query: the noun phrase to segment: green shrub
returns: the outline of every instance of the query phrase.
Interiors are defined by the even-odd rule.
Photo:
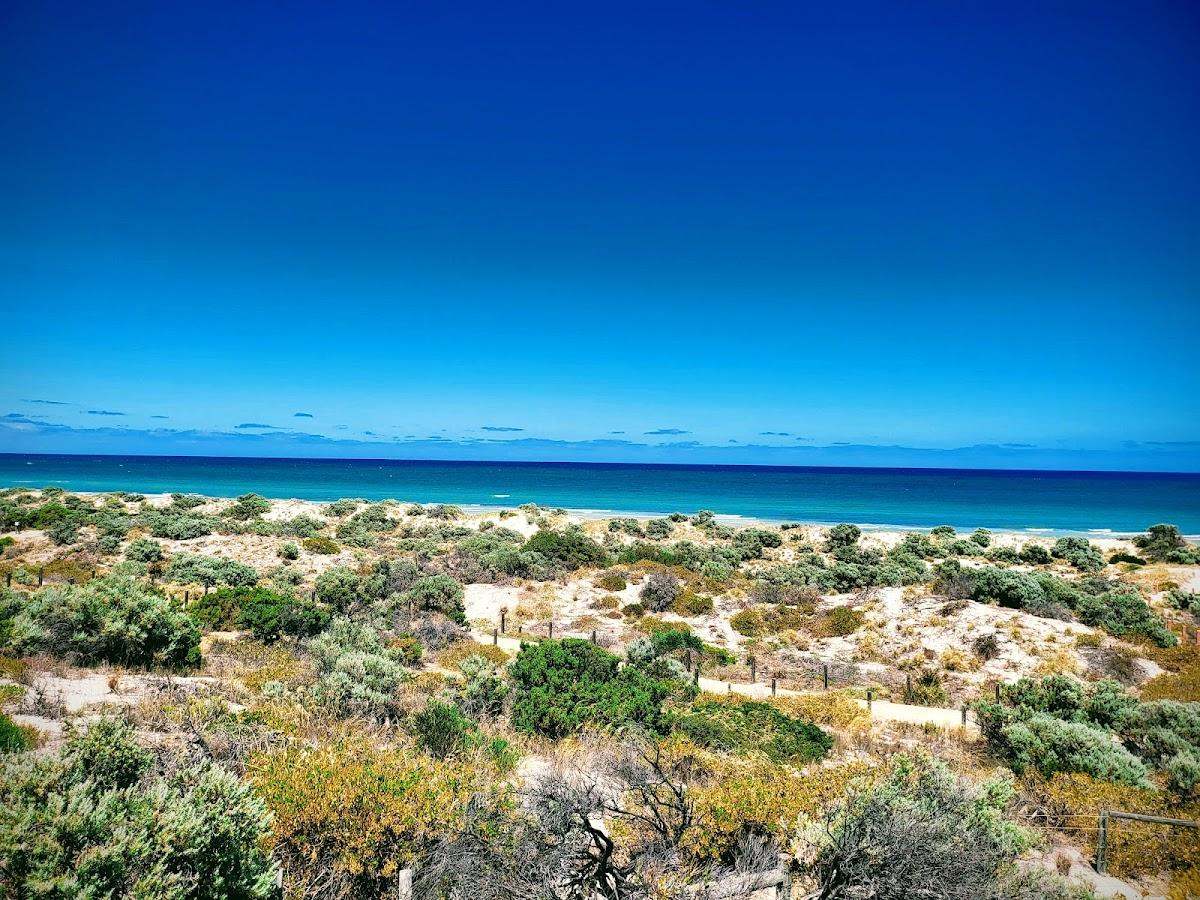
[[[138,562],[144,563],[159,562],[165,558],[161,544],[151,538],[138,538],[130,543],[125,553],[126,558]]]
[[[1078,772],[1102,779],[1137,786],[1149,786],[1146,769],[1138,759],[1114,742],[1106,732],[1078,722],[1067,722],[1044,713],[1037,713],[1027,718],[1004,725],[1001,729],[1007,760],[1014,770],[1020,773],[1031,767],[1049,776],[1057,772]]]
[[[212,530],[212,521],[207,517],[200,515],[179,513],[171,510],[153,510],[143,514],[141,518],[154,537],[175,540],[189,540],[210,534]]]
[[[830,528],[826,537],[826,550],[831,552],[843,547],[856,545],[863,532],[855,525],[843,523]]]
[[[1112,634],[1120,637],[1134,635],[1145,637],[1162,647],[1170,647],[1175,645],[1177,638],[1166,626],[1162,619],[1151,609],[1136,588],[1124,588],[1096,596],[1084,595],[1079,600],[1076,612],[1080,622],[1090,626],[1099,627]]]
[[[1190,548],[1176,526],[1164,523],[1151,526],[1145,535],[1138,535],[1133,538],[1133,543],[1149,559],[1156,562],[1187,562],[1194,552],[1194,548]]]
[[[1032,543],[1028,543],[1022,547],[1019,556],[1021,561],[1033,565],[1043,565],[1051,563],[1053,559],[1052,555],[1049,550],[1041,545]]]
[[[628,725],[636,725],[662,733],[669,726],[660,704],[678,687],[670,682],[651,678],[632,666],[620,669],[617,657],[583,639],[545,640],[537,645],[525,645],[510,666],[509,672],[515,693],[512,714],[513,726],[520,731],[563,737],[588,724],[617,728]]]
[[[298,559],[300,554],[299,548],[296,544],[288,542],[281,546],[277,551],[277,555],[283,560],[294,561]]]
[[[621,611],[626,618],[633,619],[641,618],[645,614],[646,610],[642,603],[635,602],[622,607]]]
[[[13,618],[11,643],[21,653],[42,651],[76,660],[84,664],[103,662],[139,667],[183,668],[199,664],[199,630],[190,617],[176,609],[164,595],[132,579],[114,576],[94,579],[83,585],[57,585],[47,587],[32,595],[22,610]]]
[[[270,510],[270,502],[260,495],[253,493],[248,493],[238,497],[235,503],[225,510],[224,515],[228,518],[240,521],[255,519]]]
[[[226,770],[210,763],[194,764],[180,760],[165,777],[151,774],[149,755],[136,746],[129,728],[101,719],[85,734],[71,737],[57,759],[0,756],[0,858],[5,861],[3,883],[13,897],[153,897],[159,900],[265,900],[276,897],[275,870],[261,845],[270,832],[270,815],[251,789]]]
[[[308,552],[320,555],[333,555],[339,553],[341,548],[335,541],[327,537],[319,536],[305,537],[302,542],[303,548]]]
[[[757,751],[776,763],[805,763],[825,758],[832,746],[832,738],[814,724],[786,715],[767,703],[741,700],[712,700],[695,703],[690,710],[676,719],[675,729],[698,745],[724,752],[744,754]]]
[[[823,632],[832,636],[846,636],[851,634],[863,625],[866,616],[860,611],[851,609],[847,607],[836,607],[828,613],[824,620]]]
[[[756,637],[764,632],[766,625],[764,617],[759,610],[751,608],[738,611],[729,618],[730,625],[737,633],[747,637]]]
[[[538,553],[548,559],[561,564],[572,570],[588,566],[602,566],[608,563],[609,557],[604,548],[587,537],[581,530],[571,529],[561,532],[552,531],[543,529],[531,536],[522,547],[523,551]]]
[[[436,758],[443,759],[465,748],[475,725],[456,706],[435,700],[430,700],[424,708],[412,718],[412,727],[418,746]]]
[[[464,593],[463,586],[449,576],[439,574],[420,578],[415,581],[405,594],[405,598],[412,601],[416,609],[441,613],[460,625],[466,625],[465,610],[463,603]]]
[[[1097,571],[1103,568],[1105,563],[1099,550],[1092,545],[1086,538],[1068,536],[1057,539],[1052,551],[1052,555],[1057,558],[1063,559],[1079,570],[1085,572]]]
[[[180,553],[172,558],[164,574],[168,580],[182,584],[202,584],[210,587],[219,584],[236,587],[253,586],[258,580],[258,573],[253,567],[228,559],[200,554]]]
[[[233,628],[237,625],[241,612],[242,589],[222,588],[221,589],[204,594],[193,601],[186,611],[203,630],[217,630]]]
[[[340,717],[360,715],[375,718],[397,714],[396,689],[410,677],[403,666],[403,654],[399,651],[385,647],[376,631],[369,626],[339,618],[333,620],[328,630],[307,642],[317,676],[313,691],[315,698]]]
[[[626,579],[621,573],[603,573],[595,582],[596,586],[607,591],[618,592],[624,590],[627,585]]]
[[[6,714],[0,711],[0,753],[7,753],[20,752],[32,749],[34,743],[28,731],[19,726]]]
[[[980,528],[971,533],[970,540],[980,547],[985,548],[989,547],[991,543],[991,533],[988,529]]]
[[[709,615],[714,611],[713,597],[696,594],[687,588],[680,591],[672,602],[670,608],[672,612],[683,617]]]

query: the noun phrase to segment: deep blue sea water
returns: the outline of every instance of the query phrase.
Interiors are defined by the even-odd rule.
[[[508,507],[526,503],[598,512],[648,514],[709,509],[719,514],[767,520],[818,523],[853,522],[861,524],[928,528],[940,524],[1010,530],[1041,529],[1059,532],[1137,532],[1156,522],[1172,522],[1188,534],[1200,534],[1200,474],[1001,471],[985,470],[646,465],[118,456],[68,456],[0,454],[0,486],[57,486],[76,491],[190,492],[225,497],[254,491],[273,498],[325,500],[350,497]]]

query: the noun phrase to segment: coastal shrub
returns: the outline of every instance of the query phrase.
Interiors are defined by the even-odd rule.
[[[465,610],[463,605],[464,591],[462,585],[448,576],[439,574],[423,577],[416,580],[405,594],[405,598],[413,601],[415,608],[424,611],[441,613],[453,621],[461,625],[466,625]]]
[[[48,586],[34,593],[12,620],[10,642],[19,653],[44,652],[69,658],[83,664],[106,662],[129,666],[177,669],[197,665],[200,658],[198,629],[190,617],[174,608],[170,600],[161,593],[131,578],[113,576],[94,579],[82,585],[60,585]]]
[[[234,503],[224,511],[224,515],[228,518],[241,521],[257,518],[270,510],[270,502],[260,495],[253,493],[248,493],[238,497]]]
[[[711,615],[715,609],[712,596],[699,595],[688,589],[683,589],[676,596],[670,605],[669,609],[677,615],[685,617]]]
[[[205,595],[194,603],[188,612],[203,626],[209,628],[225,628],[237,626],[248,628],[256,639],[268,644],[276,641],[283,635],[299,638],[307,637],[320,633],[329,622],[329,614],[322,606],[260,587],[250,588],[223,588]]]
[[[522,547],[524,551],[540,554],[547,559],[565,566],[572,570],[589,566],[602,566],[607,564],[609,557],[604,548],[586,536],[580,529],[570,529],[560,532],[542,529],[529,538]]]
[[[477,652],[468,656],[458,664],[465,678],[459,692],[459,702],[463,709],[470,715],[492,718],[499,715],[503,710],[508,693],[508,686],[498,673],[497,664],[507,664],[507,657],[497,660],[488,657],[484,652]],[[480,647],[480,651],[493,650],[498,648]]]
[[[125,552],[126,558],[137,562],[147,563],[163,561],[164,557],[162,546],[155,540],[148,538],[138,538],[130,543]]]
[[[348,740],[320,747],[298,743],[253,756],[248,765],[251,784],[273,815],[273,827],[265,846],[288,873],[289,889],[298,897],[395,897],[397,870],[425,858],[434,845],[463,826],[468,801],[480,788],[479,775],[471,765],[440,761],[392,747],[377,747],[365,740]]]
[[[1151,609],[1138,591],[1130,587],[1095,596],[1083,595],[1079,600],[1076,613],[1080,622],[1087,625],[1100,628],[1118,637],[1134,635],[1144,637],[1161,647],[1171,647],[1178,639],[1166,626],[1162,619]]]
[[[403,666],[403,652],[385,646],[372,627],[343,618],[333,620],[325,632],[309,640],[306,646],[313,660],[317,681],[313,688],[314,698],[341,717],[361,716],[379,718],[397,713],[396,692],[399,686],[410,678]]]
[[[200,554],[180,553],[171,558],[165,572],[165,577],[170,581],[181,584],[202,584],[209,587],[219,584],[236,587],[252,586],[258,582],[258,573],[253,567],[225,558]]]
[[[163,900],[219,900],[233,897],[260,900],[277,897],[276,870],[260,845],[270,832],[271,815],[251,788],[218,764],[179,761],[160,776],[149,766],[149,755],[136,746],[130,728],[102,719],[83,734],[71,735],[57,758],[0,757],[0,859],[5,860],[3,882],[15,897],[154,897]]]
[[[365,503],[366,501],[359,499],[342,498],[325,506],[323,510],[324,514],[336,518],[341,518],[350,515],[357,509],[359,505]]]
[[[617,533],[621,532],[640,537],[645,535],[641,526],[637,520],[632,518],[615,518],[610,520],[607,527],[609,532]]]
[[[617,592],[624,590],[627,585],[624,575],[614,572],[609,572],[601,575],[595,582],[596,586],[606,591]]]
[[[205,498],[201,496],[193,494],[177,493],[171,493],[171,508],[180,511],[185,511],[203,505],[207,502]]]
[[[982,548],[986,548],[990,546],[992,537],[991,533],[988,529],[982,528],[978,528],[970,535],[970,540]]]
[[[1057,539],[1052,550],[1052,555],[1057,558],[1065,560],[1078,570],[1085,572],[1096,571],[1104,567],[1104,560],[1099,550],[1092,545],[1086,538],[1067,536]]]
[[[618,668],[619,658],[587,641],[568,638],[524,646],[509,668],[509,676],[514,688],[512,722],[516,730],[558,738],[574,732],[586,724],[608,727],[635,725],[661,733],[669,727],[661,703],[677,689],[671,682],[648,677],[635,667]]]
[[[233,628],[237,625],[241,611],[242,591],[238,589],[222,588],[204,594],[193,601],[187,610],[188,615],[203,629],[212,630]]]
[[[671,537],[674,531],[674,524],[669,518],[651,519],[645,526],[645,535],[654,539],[666,539]]]
[[[656,612],[660,612],[669,608],[680,592],[681,586],[679,579],[669,573],[653,573],[647,577],[639,593],[639,600],[646,609]]]
[[[813,723],[788,716],[776,708],[764,702],[715,697],[693,704],[690,710],[676,718],[675,730],[699,746],[723,752],[740,754],[759,753],[776,763],[802,764],[825,758],[832,746],[832,738]]]
[[[1150,560],[1156,562],[1171,562],[1187,564],[1195,564],[1200,561],[1200,549],[1189,545],[1180,532],[1177,526],[1163,523],[1151,526],[1144,535],[1138,535],[1133,538],[1133,543]]]
[[[953,774],[944,764],[927,756],[898,755],[882,779],[852,785],[842,801],[827,815],[797,838],[802,856],[811,859],[805,866],[816,884],[814,895],[828,898],[875,897],[916,897],[935,884],[940,896],[951,898],[1044,897],[1049,895],[1012,865],[1034,842],[1032,835],[1005,818],[1006,808],[1014,801],[1015,791],[1010,779],[995,779],[978,786]]]
[[[78,538],[78,523],[70,520],[61,520],[50,525],[46,530],[47,537],[55,544],[61,546],[74,544]]]
[[[860,528],[854,525],[844,523],[831,527],[826,536],[825,549],[830,552],[835,551],[840,548],[856,545],[862,533]]]
[[[462,518],[463,513],[460,507],[450,504],[438,504],[426,509],[426,515],[430,518],[449,521]]]
[[[295,544],[290,542],[284,544],[277,550],[277,554],[282,560],[293,561],[298,560],[300,553],[299,547]]]
[[[318,535],[302,539],[302,547],[308,552],[320,555],[333,555],[339,553],[341,548],[335,541],[327,537]]]
[[[756,637],[765,632],[766,624],[762,612],[753,608],[738,611],[731,616],[729,622],[734,631],[746,637]]]
[[[646,612],[644,605],[638,602],[634,602],[626,605],[621,610],[622,614],[627,618],[632,619],[640,619]]]
[[[1137,758],[1114,742],[1106,732],[1079,722],[1067,722],[1043,713],[1037,713],[1025,719],[1002,726],[1000,733],[1006,761],[1019,774],[1032,767],[1048,776],[1058,772],[1078,772],[1102,779],[1135,786],[1149,786],[1146,768]]]
[[[412,728],[418,747],[438,759],[443,759],[465,748],[475,725],[455,705],[431,699],[412,719]]]
[[[0,712],[0,754],[22,752],[31,749],[34,745],[34,741],[29,731],[16,724],[7,714]]]
[[[150,510],[139,516],[142,522],[154,537],[173,540],[189,540],[211,534],[213,529],[212,521],[209,517],[166,509],[167,510]]]
[[[848,607],[836,607],[827,614],[819,626],[819,630],[822,634],[830,636],[846,636],[858,630],[865,623],[865,616],[861,611],[852,609]]]
[[[385,580],[382,575],[360,576],[350,569],[343,567],[334,567],[319,575],[315,584],[316,598],[340,613],[345,613],[357,607],[370,605],[383,597]]]
[[[1019,554],[1019,560],[1031,565],[1043,565],[1051,563],[1053,559],[1052,555],[1048,549],[1039,544],[1031,543],[1027,543],[1022,548]]]

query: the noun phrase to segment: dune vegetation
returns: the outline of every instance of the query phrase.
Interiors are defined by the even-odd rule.
[[[1073,898],[1137,889],[1183,898],[1200,882],[1196,832],[1131,822],[1110,829],[1107,879],[1092,871],[1101,808],[1200,820],[1200,549],[1161,523],[1134,538],[1033,537],[984,531],[866,532],[851,524],[732,527],[710,512],[591,520],[535,506],[468,514],[455,506],[345,500],[328,503],[129,494],[76,495],[52,488],[0,490],[0,897],[363,898],[396,896],[410,873],[414,898],[741,897],[782,880],[797,897]]]

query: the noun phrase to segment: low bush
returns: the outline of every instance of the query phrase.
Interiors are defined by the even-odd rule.
[[[522,551],[536,553],[571,570],[591,566],[602,566],[608,564],[609,556],[605,549],[585,535],[581,530],[571,529],[559,532],[542,529],[530,537],[522,547]]]
[[[668,720],[661,707],[662,702],[679,688],[673,682],[650,678],[632,666],[619,669],[619,658],[586,641],[568,638],[524,646],[508,670],[514,687],[513,726],[521,731],[559,737],[575,732],[585,724],[617,728],[633,724],[659,733],[668,729]]]
[[[302,539],[302,547],[308,552],[320,555],[334,555],[340,552],[340,547],[335,541],[330,538],[318,535]]]
[[[337,715],[344,717],[361,716],[376,718],[397,714],[396,689],[410,677],[403,665],[403,654],[384,645],[376,631],[368,626],[340,618],[334,620],[324,633],[308,641],[306,645],[313,660],[318,682],[313,687],[314,697]]]
[[[832,747],[832,739],[816,725],[787,715],[775,707],[763,702],[715,697],[695,703],[688,712],[680,715],[675,722],[675,729],[699,746],[730,753],[760,753],[773,762],[804,763],[824,758]]]
[[[34,740],[28,729],[18,725],[6,714],[0,711],[0,753],[7,753],[22,752],[33,748]]]
[[[664,572],[657,572],[649,575],[646,579],[639,593],[639,599],[642,605],[647,609],[654,612],[659,612],[669,609],[681,590],[681,583],[675,576]]]
[[[220,584],[236,587],[246,587],[255,585],[258,580],[258,573],[253,567],[225,558],[200,554],[182,553],[173,557],[166,569],[165,576],[168,580],[181,584],[200,584],[211,587]]]
[[[685,617],[711,615],[714,610],[713,598],[709,596],[699,595],[688,589],[684,589],[679,592],[670,605],[670,610],[677,615]]]
[[[125,552],[126,558],[137,562],[148,563],[162,561],[164,557],[162,546],[155,540],[148,538],[138,538],[130,543]]]
[[[252,790],[219,765],[178,761],[166,775],[154,775],[149,754],[137,747],[130,729],[111,720],[99,720],[84,734],[71,735],[57,758],[0,757],[0,859],[5,860],[3,882],[14,897],[154,897],[163,900],[217,900],[234,897],[257,900],[277,897],[275,868],[260,846],[270,833],[271,815]]]
[[[252,783],[274,817],[273,829],[265,845],[289,874],[289,889],[298,897],[394,897],[397,871],[423,858],[436,843],[462,826],[468,800],[481,788],[479,767],[416,756],[399,749],[375,747],[365,741],[349,741],[319,748],[295,744],[252,757],[248,766]]]
[[[616,592],[623,591],[627,585],[626,579],[621,573],[609,572],[603,574],[596,579],[595,585],[601,589],[612,592]]]
[[[174,608],[170,600],[162,594],[130,578],[106,577],[92,580],[83,585],[54,585],[35,592],[12,620],[10,641],[19,653],[45,652],[86,664],[105,662],[129,666],[177,669],[196,666],[200,659],[200,633],[190,617]]]

